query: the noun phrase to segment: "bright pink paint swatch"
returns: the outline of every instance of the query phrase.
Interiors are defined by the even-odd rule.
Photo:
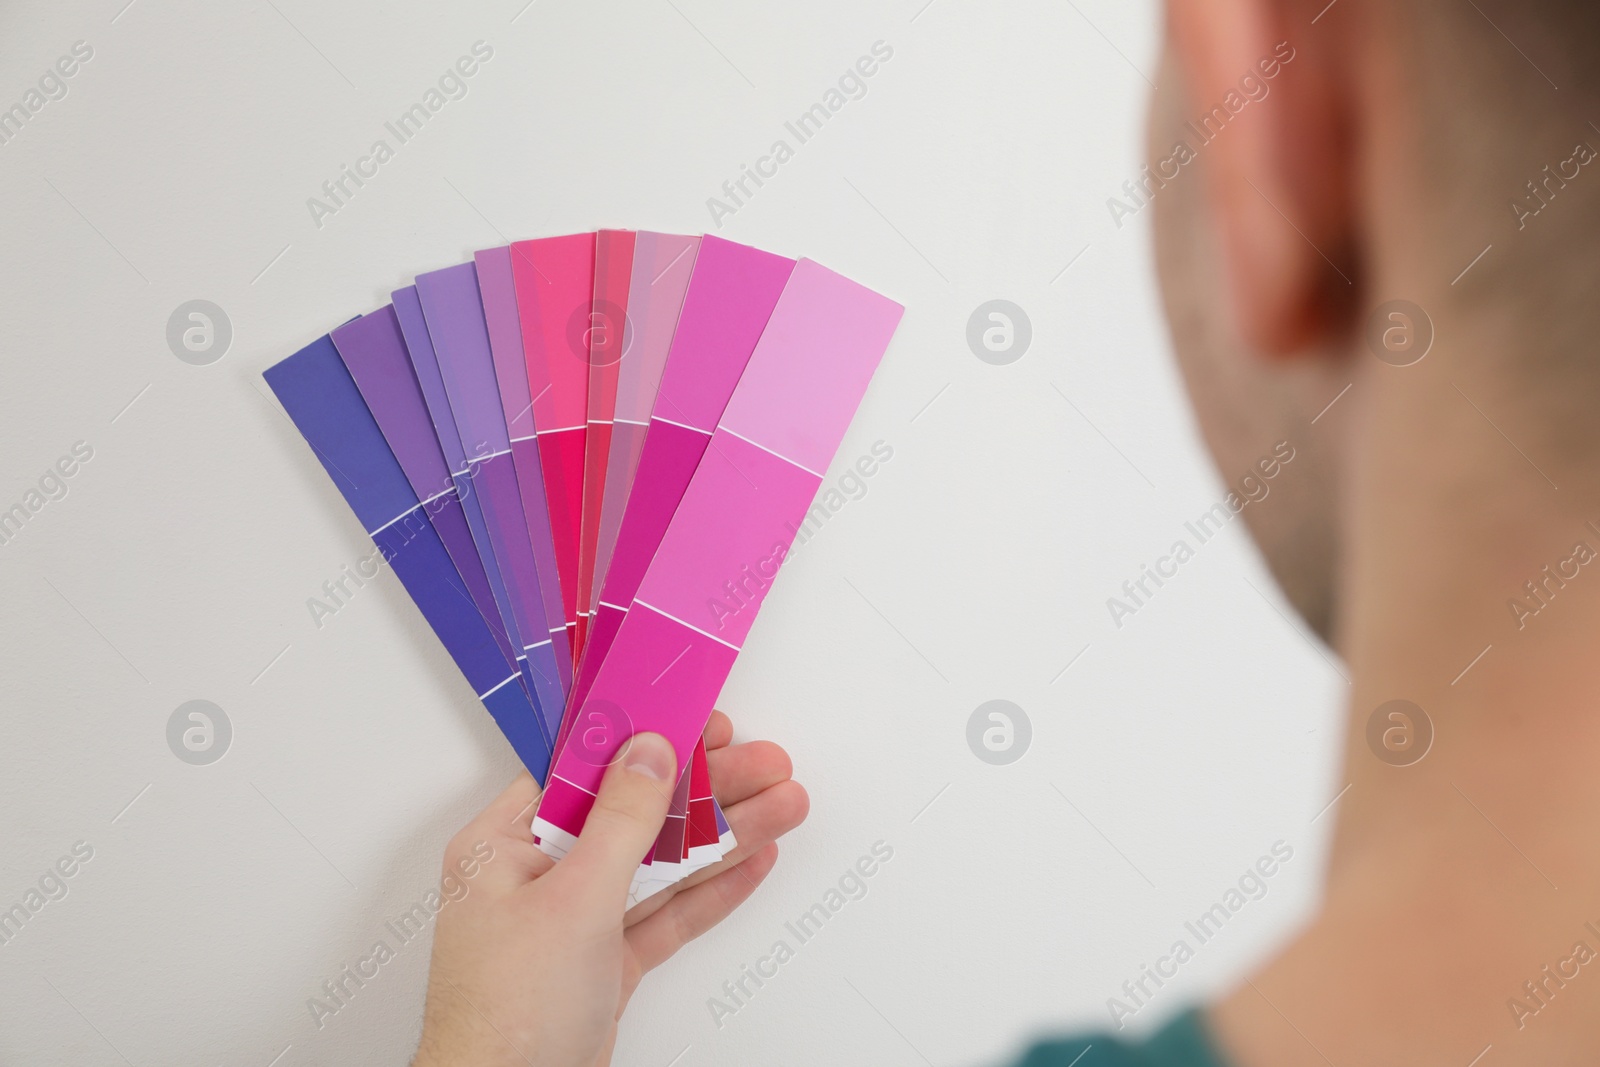
[[[570,648],[565,624],[552,531],[528,385],[525,356],[509,246],[477,252],[474,257],[499,393],[507,426],[512,462],[518,479],[525,521],[539,574],[544,627],[553,644],[562,694],[569,693],[573,682]]]
[[[587,329],[592,297],[595,233],[585,233],[513,243],[511,247],[513,276],[521,322],[527,375],[556,558],[565,622],[570,640],[575,634],[577,614],[578,550],[581,524],[588,385]]]

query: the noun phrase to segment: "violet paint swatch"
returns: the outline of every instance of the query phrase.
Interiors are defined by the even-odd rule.
[[[500,397],[475,266],[469,263],[417,276],[417,290],[461,440],[467,449],[471,483],[481,502],[493,553],[499,562],[530,687],[552,735],[558,727],[563,694],[551,636],[547,631],[538,571],[528,530]]]

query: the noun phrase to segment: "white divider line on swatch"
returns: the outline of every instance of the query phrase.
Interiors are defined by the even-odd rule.
[[[402,520],[409,515],[441,497],[454,493],[456,489],[452,487],[421,501],[369,533],[369,537],[375,535]]]
[[[485,699],[504,686],[520,677],[520,673],[514,673],[503,681],[485,692],[479,695],[480,700]]]
[[[652,421],[658,421],[710,437],[713,432],[701,428],[678,422],[663,417],[658,415],[652,415]]]
[[[595,792],[579,785],[559,775],[550,775],[553,779],[561,781],[574,788],[591,796],[598,796]]]
[[[726,433],[786,462],[795,467],[821,480],[824,476],[788,457],[751,439],[735,432],[723,425],[719,425],[716,430]]]
[[[678,624],[729,648],[736,652],[740,651],[740,647],[684,621],[669,613],[648,603],[636,598],[633,605],[644,607]]]

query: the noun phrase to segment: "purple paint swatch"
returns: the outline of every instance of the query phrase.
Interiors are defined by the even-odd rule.
[[[535,708],[516,681],[520,674],[507,671],[504,656],[484,619],[460,583],[460,576],[429,517],[430,506],[420,502],[340,357],[331,337],[325,336],[265,372],[264,377],[426,619],[528,769],[542,782],[548,771],[551,750]]]

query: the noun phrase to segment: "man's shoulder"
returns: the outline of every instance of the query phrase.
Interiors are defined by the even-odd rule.
[[[1146,1041],[1130,1042],[1104,1035],[1094,1035],[1054,1041],[1035,1046],[1017,1067],[1226,1067],[1207,1032],[1203,1016],[1199,1010],[1191,1010],[1178,1017]]]

